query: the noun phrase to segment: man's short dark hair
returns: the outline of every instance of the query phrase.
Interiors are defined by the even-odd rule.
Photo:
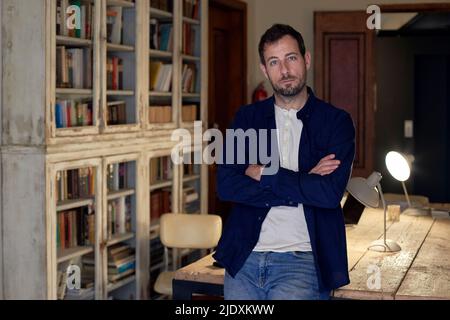
[[[294,38],[298,43],[300,53],[304,56],[306,51],[304,41],[302,35],[297,31],[289,25],[279,24],[275,24],[265,32],[261,38],[259,44],[259,52],[261,63],[265,66],[264,51],[266,44],[271,44],[276,42],[285,36],[288,35]]]

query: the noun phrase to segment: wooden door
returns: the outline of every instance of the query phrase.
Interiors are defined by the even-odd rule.
[[[374,31],[367,28],[366,23],[369,15],[364,12],[316,12],[314,17],[315,39],[314,65],[315,89],[317,96],[326,101],[349,112],[353,119],[356,130],[356,152],[352,176],[368,177],[374,169],[374,120],[375,94],[374,57]]]
[[[224,135],[231,122],[238,108],[246,103],[246,97],[247,87],[246,82],[247,76],[246,61],[247,57],[246,20],[247,10],[246,3],[235,0],[216,0],[210,2],[209,13],[209,87],[208,128],[218,128]],[[225,221],[230,209],[230,204],[222,202],[217,198],[216,185],[216,166],[209,166],[209,213],[220,214]]]

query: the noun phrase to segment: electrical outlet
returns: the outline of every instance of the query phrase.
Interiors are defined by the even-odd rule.
[[[411,120],[405,120],[404,123],[404,137],[407,138],[413,138],[413,121]]]

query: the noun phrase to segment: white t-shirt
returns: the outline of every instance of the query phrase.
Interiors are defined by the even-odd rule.
[[[312,251],[310,243],[310,239],[304,213],[303,204],[298,204],[297,207],[280,206],[271,208],[266,217],[262,225],[259,239],[253,251],[270,251],[277,252],[300,251]],[[300,140],[303,127],[302,121],[296,117],[298,110],[287,110],[275,105],[276,126],[278,130],[277,134],[281,167],[298,172],[298,160]]]

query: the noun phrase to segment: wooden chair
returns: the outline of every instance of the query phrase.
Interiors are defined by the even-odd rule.
[[[173,270],[169,272],[169,253],[168,248],[177,249],[211,249],[216,247],[221,235],[222,227],[222,221],[220,216],[210,214],[206,215],[196,214],[181,214],[169,213],[161,216],[160,221],[160,237],[161,241],[164,246],[164,251],[165,271],[159,274],[154,286],[154,290],[159,293],[165,295],[172,296],[172,281],[177,264],[173,263]]]

